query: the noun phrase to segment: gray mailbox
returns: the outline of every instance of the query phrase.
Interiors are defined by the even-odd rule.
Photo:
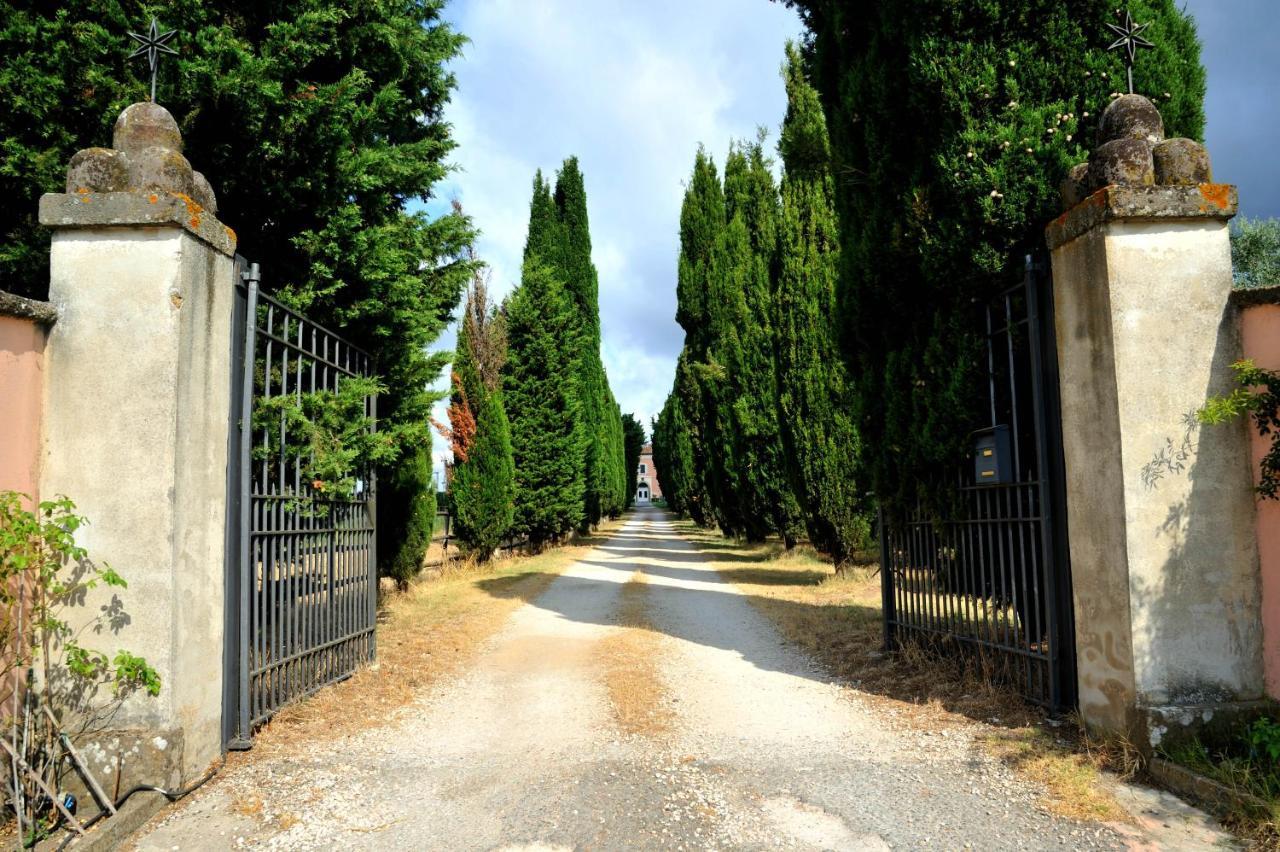
[[[998,425],[974,433],[974,472],[976,484],[1000,484],[1012,482],[1014,478],[1011,453],[1010,433],[1008,425]]]

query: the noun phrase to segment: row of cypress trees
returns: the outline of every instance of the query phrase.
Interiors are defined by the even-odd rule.
[[[944,499],[973,427],[982,422],[986,374],[973,308],[1017,282],[1026,255],[1043,249],[1043,225],[1062,211],[1057,187],[1070,167],[1087,159],[1099,118],[1124,85],[1122,55],[1108,51],[1107,25],[1125,10],[1103,0],[915,4],[907,16],[898,0],[782,0],[799,12],[808,31],[802,54],[790,49],[786,75],[789,103],[779,148],[784,167],[775,244],[767,239],[768,215],[745,218],[758,257],[772,256],[773,310],[751,307],[759,286],[734,258],[734,196],[741,197],[738,156],[754,157],[751,145],[730,156],[722,186],[709,159],[700,153],[685,201],[678,318],[687,331],[672,393],[654,427],[655,457],[667,499],[698,521],[757,537],[762,527],[789,537],[787,503],[778,501],[777,468],[769,466],[752,434],[777,416],[774,442],[813,543],[840,557],[867,535],[865,491],[887,512]],[[1125,9],[1149,27],[1154,46],[1134,68],[1134,86],[1160,106],[1168,136],[1202,136],[1205,81],[1193,19],[1175,0],[1130,0]],[[775,406],[740,412],[741,388],[765,390],[772,376]],[[767,325],[771,374],[751,357]]]
[[[501,307],[490,306],[481,280],[472,287],[460,329],[449,430],[455,456],[450,488],[458,535],[476,555],[487,559],[506,536],[525,538],[534,548],[558,539],[575,529],[583,531],[628,507],[634,492],[634,462],[628,469],[628,444],[636,444],[633,418],[623,416],[611,390],[602,361],[597,272],[593,264],[585,185],[576,157],[565,160],[553,186],[540,172],[535,176],[521,282]]]
[[[681,213],[681,249],[678,273],[677,320],[687,332],[672,391],[654,424],[654,455],[664,495],[674,509],[730,534],[758,541],[776,532],[790,547],[802,534],[841,564],[867,539],[868,527],[855,472],[861,442],[847,407],[848,378],[836,344],[834,297],[839,258],[829,144],[821,104],[805,76],[799,51],[790,45],[783,72],[789,101],[779,146],[785,172],[779,188],[761,139],[735,144],[727,156],[722,180],[710,155],[698,151]]]

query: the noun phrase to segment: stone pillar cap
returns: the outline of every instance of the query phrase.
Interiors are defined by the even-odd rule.
[[[1179,219],[1228,220],[1236,215],[1238,208],[1238,190],[1234,185],[1206,183],[1192,186],[1162,186],[1110,185],[1094,193],[1050,223],[1046,230],[1046,240],[1051,251],[1106,222],[1119,220],[1158,221]]]

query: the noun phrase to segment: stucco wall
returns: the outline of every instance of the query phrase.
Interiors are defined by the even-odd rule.
[[[43,445],[42,492],[68,494],[90,522],[79,537],[93,559],[113,566],[130,584],[118,595],[130,620],[118,630],[87,635],[87,643],[110,653],[121,646],[145,656],[160,672],[164,685],[159,698],[133,697],[111,721],[121,728],[150,730],[147,741],[162,753],[139,759],[187,779],[220,755],[227,442],[233,282],[231,258],[179,227],[58,229],[52,240],[50,298],[61,313],[47,351],[48,390]],[[79,614],[87,621],[115,592],[99,589]]]
[[[43,360],[46,336],[44,325],[32,319],[7,316],[0,313],[0,432],[0,491],[17,491],[38,502],[38,459],[43,389]]]
[[[1267,693],[1273,698],[1280,699],[1280,500],[1258,500],[1257,505],[1257,536],[1260,566],[1264,639],[1264,656]],[[1280,304],[1259,304],[1244,307],[1241,320],[1244,355],[1261,367],[1272,370],[1280,370]],[[1260,475],[1259,463],[1270,447],[1271,438],[1262,436],[1253,430],[1251,434],[1252,455],[1256,480]]]
[[[1076,610],[1080,705],[1087,720],[1126,731],[1153,709],[1205,707],[1258,698],[1262,691],[1261,636],[1253,498],[1250,491],[1248,440],[1242,424],[1200,429],[1194,415],[1210,395],[1230,392],[1233,382],[1230,366],[1241,354],[1239,335],[1230,309],[1231,269],[1225,220],[1205,218],[1145,220],[1117,218],[1097,225],[1056,248],[1053,259],[1068,487],[1069,531]],[[1163,734],[1156,725],[1150,731],[1154,742]]]

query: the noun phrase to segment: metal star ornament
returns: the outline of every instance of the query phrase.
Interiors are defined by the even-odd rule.
[[[1127,7],[1124,13],[1124,24],[1120,25],[1108,23],[1108,27],[1119,36],[1107,49],[1111,51],[1123,49],[1126,54],[1126,64],[1129,93],[1134,94],[1133,75],[1133,69],[1138,49],[1153,49],[1155,45],[1140,35],[1150,27],[1150,23],[1135,24]]]
[[[153,17],[150,23],[149,31],[144,34],[128,32],[128,36],[140,45],[128,58],[132,59],[146,55],[151,75],[151,100],[154,104],[156,98],[156,81],[159,58],[161,54],[178,55],[176,51],[166,45],[176,35],[175,29],[160,34],[157,20]]]

